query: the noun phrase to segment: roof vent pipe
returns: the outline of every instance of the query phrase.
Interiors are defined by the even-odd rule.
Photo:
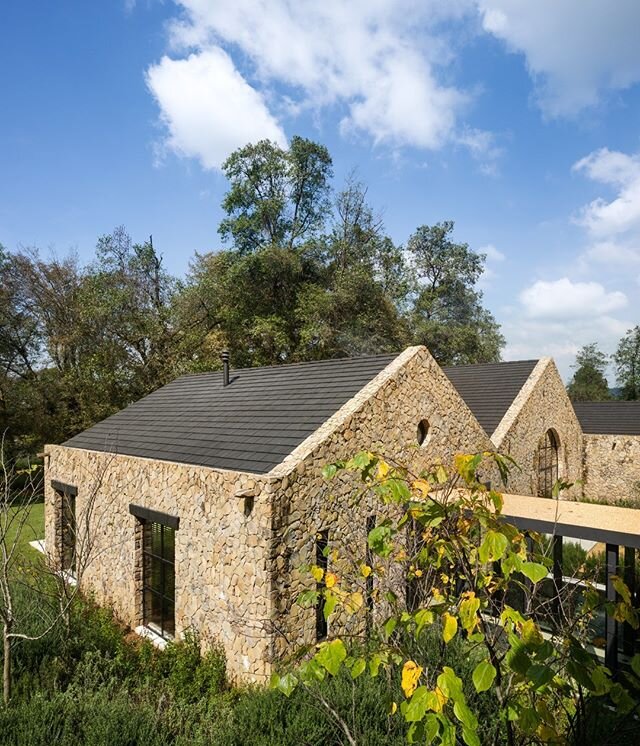
[[[223,387],[229,385],[229,350],[223,350],[221,354],[223,369]]]

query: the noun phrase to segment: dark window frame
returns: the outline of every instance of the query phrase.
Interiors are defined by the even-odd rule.
[[[139,519],[142,524],[142,545],[141,549],[142,571],[142,597],[143,625],[167,641],[175,638],[175,538],[176,528],[165,523],[143,519]],[[153,550],[154,532],[160,539],[160,554]],[[159,606],[159,624],[157,614],[152,606],[154,599]],[[173,540],[167,543],[166,539],[170,534]],[[154,575],[160,580],[154,585]],[[173,592],[168,592],[172,586]]]
[[[58,534],[57,539],[59,556],[60,570],[71,575],[76,574],[77,564],[77,507],[76,500],[78,491],[76,486],[68,484],[55,480],[51,480],[51,485],[58,501],[56,508],[59,512]]]
[[[328,568],[328,557],[329,535],[328,529],[324,529],[317,532],[315,545],[316,561],[316,565],[323,570],[323,575],[322,580],[317,583],[317,590],[320,595],[316,604],[316,641],[320,642],[328,637],[328,622],[324,615],[324,597],[322,593],[326,586],[325,582],[325,578]]]
[[[546,431],[539,444],[537,454],[537,488],[538,496],[548,498],[553,497],[553,489],[559,477],[559,440],[557,435],[554,430],[550,429]]]

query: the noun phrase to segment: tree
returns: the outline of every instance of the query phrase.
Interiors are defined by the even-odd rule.
[[[230,184],[230,189],[221,204],[228,216],[222,220],[218,231],[224,240],[232,239],[234,248],[244,254],[270,245],[293,249],[322,229],[329,206],[330,179],[332,175],[332,162],[327,149],[323,146],[295,135],[286,151],[268,139],[246,146],[233,152],[221,167]]]
[[[482,306],[482,293],[474,288],[482,274],[486,256],[472,252],[466,243],[455,243],[449,238],[455,225],[451,220],[431,226],[420,226],[409,239],[407,248],[415,278],[413,293],[413,306],[410,313],[414,343],[426,345],[440,364],[447,365],[498,361],[505,341],[492,314]]]
[[[95,500],[104,472],[94,475],[95,481],[83,500],[82,510],[75,518],[69,529],[68,567],[73,567],[73,581],[62,568],[54,552],[30,562],[20,551],[28,528],[31,509],[42,496],[42,474],[39,468],[28,464],[19,470],[5,459],[4,434],[0,438],[0,623],[2,627],[3,699],[5,707],[10,703],[12,686],[12,663],[15,646],[24,642],[40,640],[49,634],[59,625],[65,625],[68,631],[70,609],[78,594],[84,573],[90,564],[98,556],[94,551],[94,539],[89,529],[100,532],[101,522],[109,517],[108,509],[98,515]]]
[[[634,400],[640,399],[640,324],[626,333],[620,341],[617,349],[613,357],[616,367],[618,381],[622,387],[621,399]]]
[[[608,362],[607,356],[601,351],[595,343],[584,345],[576,356],[576,362],[572,367],[576,370],[567,388],[568,394],[572,401],[604,401],[611,398],[608,383],[605,377],[605,373]]]
[[[327,566],[308,567],[309,587],[298,598],[299,605],[323,610],[330,636],[307,651],[307,656],[291,656],[295,667],[273,674],[271,685],[289,696],[298,685],[315,694],[351,745],[357,744],[346,718],[318,691],[318,681],[342,675],[342,683],[362,677],[386,676],[388,699],[377,704],[387,712],[406,721],[408,743],[466,744],[476,746],[485,743],[529,744],[590,743],[589,724],[614,711],[619,721],[608,730],[620,739],[630,714],[640,703],[640,680],[634,676],[615,678],[590,651],[590,625],[599,613],[638,627],[638,611],[633,608],[629,589],[618,575],[614,579],[619,601],[603,601],[592,578],[582,576],[580,586],[549,579],[550,543],[542,536],[521,531],[501,516],[503,496],[486,485],[478,474],[496,468],[505,480],[513,462],[497,454],[458,455],[450,473],[440,464],[420,474],[364,451],[347,460],[325,466],[327,480],[358,475],[362,487],[353,494],[353,507],[366,505],[377,518],[367,534],[367,553],[359,551],[358,529],[347,526],[326,548]],[[494,712],[491,740],[477,714],[483,702]],[[640,673],[640,654],[630,663],[634,673]],[[557,484],[555,497],[567,485]]]

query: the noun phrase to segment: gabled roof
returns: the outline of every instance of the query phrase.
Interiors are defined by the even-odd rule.
[[[604,402],[573,402],[573,406],[584,433],[589,434],[607,434],[640,435],[640,401],[608,401]]]
[[[479,364],[443,368],[445,373],[487,434],[492,435],[537,364],[537,360]]]
[[[181,377],[146,397],[67,441],[64,446],[254,473],[267,473],[396,358],[396,354],[331,360],[271,367],[231,370],[231,383],[223,388],[221,371]]]

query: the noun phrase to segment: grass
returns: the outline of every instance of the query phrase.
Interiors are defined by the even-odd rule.
[[[17,507],[11,508],[11,513],[15,515],[19,511],[28,511],[28,516],[18,537],[18,552],[25,560],[34,560],[40,555],[34,548],[29,545],[29,542],[44,538],[44,503],[33,503],[25,507]],[[7,536],[7,543],[10,547],[15,540],[18,528],[19,519],[16,516],[16,519],[9,528]]]

